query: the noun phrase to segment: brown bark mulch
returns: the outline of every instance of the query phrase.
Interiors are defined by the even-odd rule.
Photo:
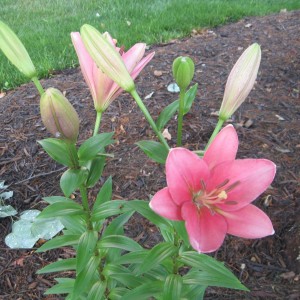
[[[173,101],[178,96],[167,91],[167,85],[172,82],[171,63],[178,55],[188,55],[194,59],[196,66],[194,82],[200,83],[197,98],[190,113],[186,117],[184,123],[184,145],[191,149],[203,149],[217,121],[216,112],[220,105],[227,76],[234,63],[245,48],[253,42],[258,42],[262,48],[262,61],[256,85],[247,100],[232,119],[240,139],[239,158],[265,158],[273,160],[277,166],[277,175],[272,185],[255,203],[271,217],[276,233],[272,236],[258,240],[247,240],[228,236],[222,248],[212,255],[219,260],[225,261],[227,265],[251,291],[249,293],[212,288],[207,290],[205,299],[300,299],[300,222],[299,195],[300,109],[300,11],[296,11],[263,17],[246,18],[236,23],[209,30],[194,30],[190,37],[151,47],[157,54],[137,80],[138,91],[143,98],[153,93],[145,102],[153,116],[157,116],[164,106]],[[61,167],[48,158],[36,141],[48,136],[39,116],[39,95],[31,83],[9,92],[0,99],[0,176],[14,193],[12,203],[20,213],[27,208],[43,208],[42,197],[61,194],[59,190],[59,178],[62,172]],[[110,150],[116,156],[108,161],[102,181],[109,175],[113,176],[114,199],[147,199],[165,185],[164,168],[152,162],[133,144],[139,140],[153,138],[153,134],[134,101],[127,95],[123,93],[109,108],[103,117],[101,131],[114,131],[117,142]],[[47,264],[61,258],[70,257],[73,253],[67,248],[38,255],[32,250],[9,250],[4,243],[4,238],[11,230],[11,218],[0,219],[0,299],[60,299],[55,296],[43,296],[43,292],[53,284],[55,275],[36,275],[36,271]],[[91,97],[78,68],[61,72],[48,79],[41,81],[44,87],[56,87],[63,91],[75,107],[81,119],[80,142],[91,134],[95,117]],[[128,232],[146,247],[154,245],[160,238],[155,227],[136,215],[127,226]],[[176,122],[174,120],[167,126],[172,138],[171,144],[175,145]],[[95,197],[96,189],[91,192],[91,198]]]

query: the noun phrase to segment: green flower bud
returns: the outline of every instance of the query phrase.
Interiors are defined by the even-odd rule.
[[[186,89],[189,85],[194,75],[194,72],[195,68],[194,63],[192,59],[188,57],[184,57],[180,56],[174,60],[172,69],[173,71],[173,76],[176,82],[180,89],[181,90],[186,90]]]
[[[54,88],[49,88],[42,96],[40,102],[40,109],[42,120],[44,124],[48,131],[56,137],[68,140],[72,142],[76,142],[78,136],[79,130],[79,119],[77,113],[73,107],[64,95],[58,90]]]
[[[27,51],[22,43],[15,33],[4,23],[0,21],[0,48],[3,52],[5,56],[9,59],[10,62],[18,68],[18,70],[30,79],[36,76],[36,70]]]

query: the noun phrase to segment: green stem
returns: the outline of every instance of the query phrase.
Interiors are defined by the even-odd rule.
[[[87,225],[87,229],[90,230],[94,230],[93,225],[90,219],[91,215],[90,209],[89,206],[87,192],[87,188],[83,185],[82,185],[79,187],[82,200],[82,204],[84,209],[88,214]]]
[[[79,164],[78,160],[77,151],[75,144],[70,142],[66,141],[68,148],[70,158],[72,162],[73,168],[77,169],[79,168]]]
[[[177,147],[180,147],[182,144],[182,130],[183,120],[184,106],[184,102],[185,90],[180,90],[179,105],[178,123],[177,132]]]
[[[156,134],[160,141],[165,147],[168,151],[170,148],[168,144],[162,134],[158,129],[155,123],[146,107],[141,99],[135,89],[134,90],[130,92],[132,96],[135,100],[139,107],[143,113],[145,117]]]
[[[206,151],[208,147],[212,142],[221,129],[225,120],[223,120],[219,118],[218,122],[214,130],[214,131],[211,136],[205,148]]]
[[[96,120],[94,129],[93,136],[97,135],[99,131],[100,124],[101,122],[102,112],[98,112],[97,110]]]
[[[33,77],[32,80],[40,94],[42,96],[44,93],[45,92],[40,82],[37,77]]]

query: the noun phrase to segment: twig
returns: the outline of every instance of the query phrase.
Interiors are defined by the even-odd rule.
[[[28,178],[12,184],[12,185],[16,185],[30,180],[40,177],[49,175],[54,173],[59,172],[65,169],[67,167],[62,167],[62,168],[48,172],[44,173],[42,173],[32,176]]]

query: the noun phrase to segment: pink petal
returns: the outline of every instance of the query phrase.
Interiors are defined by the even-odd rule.
[[[220,131],[215,138],[206,151],[203,158],[211,169],[216,165],[222,162],[235,159],[238,148],[238,137],[236,131],[232,125],[228,125]]]
[[[168,188],[174,202],[179,205],[187,201],[191,201],[193,196],[193,192],[200,190],[201,184],[201,180],[205,181],[209,174],[209,170],[207,164],[193,152],[183,148],[175,148],[170,150],[169,154],[166,161],[166,176]]]
[[[227,224],[224,217],[218,214],[212,214],[208,208],[204,207],[198,212],[197,208],[192,202],[188,202],[183,204],[182,209],[182,216],[185,221],[185,224],[191,245],[197,251],[201,253],[209,253],[217,250],[222,244],[224,240],[226,234],[227,228]]]
[[[150,208],[154,211],[159,215],[168,219],[173,220],[183,220],[181,216],[181,214],[180,207],[176,205],[172,199],[172,198],[167,187],[166,187],[156,193],[149,203]]]
[[[211,177],[207,184],[207,190],[211,191],[226,180],[229,179],[229,183],[225,186],[225,190],[231,185],[238,182],[237,186],[230,191],[227,192],[227,198],[228,204],[217,204],[218,207],[225,211],[235,211],[244,207],[254,200],[269,187],[274,178],[276,171],[276,167],[273,162],[265,159],[244,159],[240,160],[236,160],[231,162],[225,162],[218,165],[211,171]],[[235,202],[237,204],[231,204]]]
[[[81,69],[83,75],[92,95],[93,99],[96,98],[96,89],[94,84],[93,75],[93,69],[95,64],[94,62],[87,51],[83,43],[79,32],[72,32],[71,35],[72,42],[76,51]]]
[[[153,52],[149,54],[139,62],[133,70],[131,74],[131,76],[133,79],[134,80],[139,74],[143,69],[151,60],[155,54],[155,52]]]
[[[261,238],[270,235],[274,234],[274,230],[270,219],[265,213],[255,206],[250,204],[243,208],[237,211],[231,212],[225,212],[224,216],[228,225],[227,233],[240,237],[252,239],[255,238]]]
[[[130,74],[136,66],[139,61],[143,58],[145,51],[146,44],[142,43],[137,43],[121,56],[127,69]]]

